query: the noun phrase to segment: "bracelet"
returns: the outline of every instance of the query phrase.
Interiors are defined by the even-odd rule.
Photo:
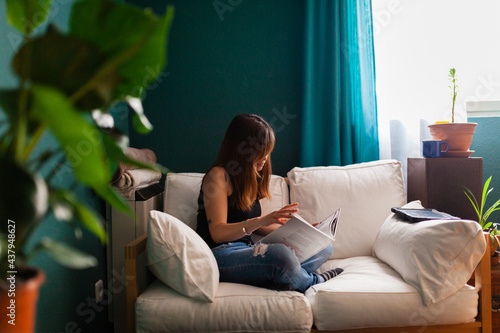
[[[248,220],[248,219],[244,221],[243,226],[243,232],[245,236],[249,236],[253,233],[247,233],[245,227],[244,227],[246,223]]]

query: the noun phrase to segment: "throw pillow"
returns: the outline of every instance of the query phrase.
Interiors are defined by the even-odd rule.
[[[148,230],[147,253],[149,268],[157,278],[176,291],[188,297],[205,302],[213,302],[219,283],[219,273],[217,263],[211,250],[199,235],[183,222],[168,214],[153,210],[149,214]]]
[[[389,265],[402,276],[405,281],[416,288],[419,292],[425,305],[438,302],[453,294],[465,285],[482,257],[486,248],[486,244],[481,227],[477,222],[468,220],[432,220],[415,223],[406,222],[399,218],[395,214],[391,214],[384,223],[375,241],[373,254]],[[413,201],[402,207],[409,208],[423,208],[419,201]]]

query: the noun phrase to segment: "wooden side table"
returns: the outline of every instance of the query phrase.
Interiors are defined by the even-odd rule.
[[[483,159],[479,157],[471,158],[442,158],[408,158],[407,195],[408,201],[421,200],[423,206],[427,208],[433,208],[459,217],[465,219],[477,220],[477,216],[472,206],[464,192],[464,186],[470,189],[479,201],[482,194]]]

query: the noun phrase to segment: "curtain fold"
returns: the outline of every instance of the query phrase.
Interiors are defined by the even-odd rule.
[[[372,17],[371,12],[371,0],[308,0],[306,11],[306,26],[304,103],[302,120],[300,156],[301,166],[328,165],[344,165],[379,159],[379,151],[375,86],[375,72]]]

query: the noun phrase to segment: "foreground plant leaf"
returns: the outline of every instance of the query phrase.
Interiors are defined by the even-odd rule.
[[[6,0],[7,8],[7,18],[8,22],[23,34],[29,34],[42,23],[47,19],[50,10],[51,0]]]
[[[38,174],[32,174],[22,167],[10,159],[0,158],[0,219],[2,227],[2,233],[6,233],[7,220],[11,220],[15,222],[16,234],[20,238],[24,229],[31,224],[37,223],[46,215],[48,206],[48,190],[44,180]]]
[[[84,227],[90,231],[100,239],[102,243],[106,243],[107,239],[106,233],[103,226],[104,222],[99,213],[87,205],[79,201],[71,192],[63,190],[54,190],[52,196],[52,197],[56,204],[61,204],[69,208],[71,213],[67,216],[69,221],[76,217]]]
[[[24,45],[15,55],[13,61],[13,69],[18,76],[27,75],[27,78],[38,84],[47,85],[57,88],[69,96],[73,94],[88,82],[107,59],[98,49],[90,43],[76,37],[64,35],[50,25],[45,35],[35,38]],[[75,103],[77,108],[83,110],[92,110],[110,104],[114,96],[114,88],[120,79],[118,74],[113,71],[109,71],[106,77],[102,78],[95,86],[80,97]],[[25,70],[24,66],[28,66]]]
[[[126,155],[126,150],[127,146],[123,146],[119,144],[108,135],[103,135],[103,143],[105,147],[108,157],[115,161],[140,168],[159,171],[165,174],[171,171],[170,170],[158,164],[154,165],[150,164],[137,160],[135,160]]]
[[[116,93],[122,98],[126,96],[140,97],[145,88],[156,79],[166,64],[167,36],[173,19],[174,11],[173,7],[168,7],[163,17],[158,17],[151,12],[125,3],[119,3],[107,0],[85,0],[76,3],[73,7],[70,23],[71,34],[92,43],[112,61],[107,64],[106,70],[116,70],[122,79],[117,88]]]
[[[52,88],[44,86],[33,86],[33,116],[46,124],[57,138],[66,154],[67,159],[73,168],[76,178],[82,183],[91,187],[104,199],[118,209],[127,213],[131,213],[130,208],[123,199],[117,198],[116,193],[111,192],[108,184],[111,178],[107,165],[102,144],[102,137],[100,131],[91,124],[78,112],[74,108],[66,96],[62,93]]]
[[[138,133],[143,134],[147,134],[152,131],[153,127],[145,115],[143,109],[142,102],[139,98],[133,97],[128,97],[126,100],[131,109],[135,112],[132,121],[134,128]]]
[[[106,183],[109,179],[99,136],[98,131],[77,112],[64,94],[50,87],[44,86],[35,86],[33,89],[33,115],[40,121],[47,124],[60,143],[67,156],[69,161],[74,169],[77,179],[85,184],[89,185]]]
[[[60,264],[66,267],[76,269],[83,269],[93,267],[95,267],[98,263],[97,259],[93,256],[81,251],[71,247],[63,243],[54,241],[54,240],[47,238],[43,238],[34,250],[32,254],[39,252],[48,254],[51,258]]]
[[[106,183],[99,186],[94,187],[94,189],[99,196],[104,199],[111,205],[121,211],[127,214],[132,216],[133,212],[130,207],[126,202],[122,195],[113,187],[109,184]]]
[[[6,90],[0,90],[0,105],[9,118],[16,114],[15,113],[17,109],[19,97],[19,93],[17,89],[10,89]]]

